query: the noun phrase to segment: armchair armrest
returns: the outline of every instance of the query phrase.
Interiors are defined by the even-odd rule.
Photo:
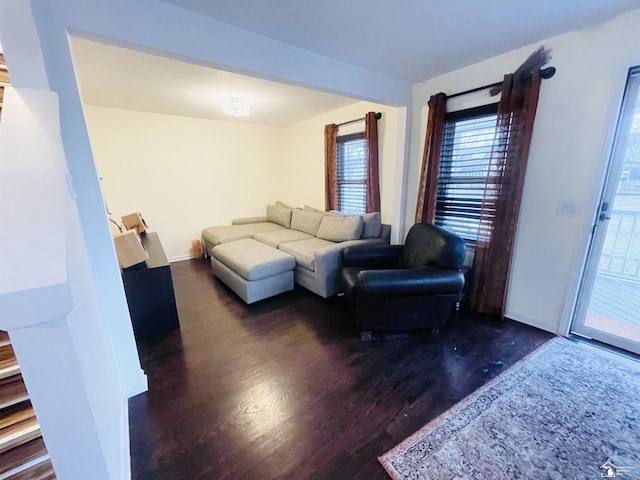
[[[232,225],[239,225],[257,223],[266,222],[268,221],[267,216],[257,216],[253,217],[246,217],[235,219],[232,220]]]
[[[340,291],[338,274],[342,267],[342,253],[344,248],[348,248],[360,244],[379,244],[383,241],[379,239],[367,239],[365,240],[354,240],[337,243],[315,250],[314,255],[314,271],[316,279],[325,283],[326,287],[325,297],[331,296]]]
[[[342,259],[342,265],[346,267],[351,266],[362,267],[372,269],[386,269],[396,267],[399,259],[404,247],[403,245],[388,245],[360,245],[348,247],[343,250]]]
[[[433,294],[456,294],[463,290],[465,281],[463,273],[459,270],[427,267],[416,269],[367,270],[359,271],[356,289],[360,289],[364,296],[372,297],[387,296],[385,297]]]

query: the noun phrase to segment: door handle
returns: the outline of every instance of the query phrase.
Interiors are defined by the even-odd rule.
[[[610,220],[611,218],[612,217],[608,216],[606,212],[609,210],[609,202],[602,202],[600,209],[599,221]]]

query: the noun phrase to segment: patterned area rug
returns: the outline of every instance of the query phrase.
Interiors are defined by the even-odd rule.
[[[599,349],[562,338],[554,338],[378,459],[393,479],[433,480],[492,479],[583,479],[614,478],[640,479],[640,363]]]

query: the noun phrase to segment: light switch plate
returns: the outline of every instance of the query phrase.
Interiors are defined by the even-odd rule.
[[[579,210],[580,212],[579,204],[575,202],[567,201],[559,201],[557,209],[557,215],[560,216],[571,217],[575,217],[579,216]]]

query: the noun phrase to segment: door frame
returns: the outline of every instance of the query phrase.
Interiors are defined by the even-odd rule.
[[[628,131],[625,127],[630,126],[635,110],[634,106],[640,93],[640,66],[635,66],[628,70],[622,101],[619,110],[613,140],[610,151],[604,181],[601,189],[597,211],[590,232],[587,253],[584,260],[582,273],[578,286],[577,294],[568,330],[569,333],[608,344],[640,355],[640,343],[635,341],[594,328],[585,325],[591,297],[608,227],[609,215],[614,202],[621,172],[626,145],[623,136],[628,135]],[[631,99],[628,94],[632,88],[636,90],[636,94]]]

